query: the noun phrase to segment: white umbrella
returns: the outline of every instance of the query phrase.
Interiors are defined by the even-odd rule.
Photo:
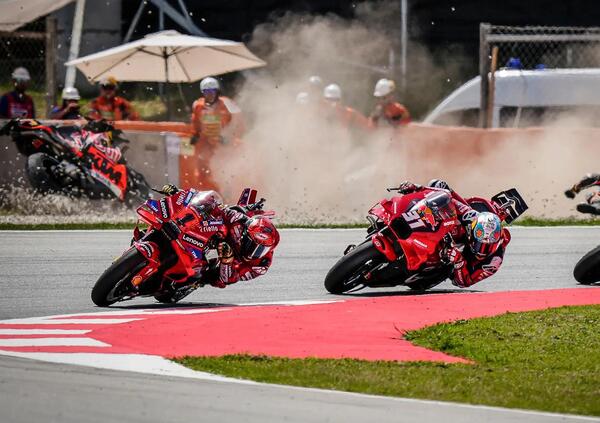
[[[267,64],[250,52],[243,43],[213,38],[184,35],[176,31],[164,31],[148,35],[141,39],[67,62],[66,66],[75,65],[91,81],[97,81],[106,76],[113,76],[119,80],[126,81],[171,82],[193,82],[208,76],[264,66]]]

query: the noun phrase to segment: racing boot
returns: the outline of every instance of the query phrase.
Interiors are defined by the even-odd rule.
[[[576,206],[577,211],[588,214],[596,215],[600,215],[600,192],[594,192],[596,193],[591,193],[586,196],[586,202],[580,203]]]

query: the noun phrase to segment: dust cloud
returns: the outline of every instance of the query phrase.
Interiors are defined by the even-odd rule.
[[[212,168],[227,200],[232,201],[243,186],[254,186],[268,201],[267,205],[277,211],[282,222],[299,223],[338,223],[363,222],[370,205],[389,195],[385,189],[408,179],[422,184],[433,178],[446,179],[461,195],[490,197],[501,190],[516,187],[530,205],[529,216],[550,217],[577,216],[575,201],[567,200],[562,193],[584,174],[595,170],[594,140],[598,135],[587,120],[578,115],[554,117],[551,124],[543,129],[519,130],[493,130],[483,135],[474,129],[458,129],[454,135],[417,125],[399,131],[388,128],[372,130],[344,125],[332,115],[330,109],[311,88],[308,82],[309,75],[319,75],[325,84],[338,83],[343,91],[342,102],[368,115],[374,106],[373,85],[380,77],[390,76],[391,69],[385,68],[390,51],[397,51],[398,35],[384,29],[397,27],[399,10],[387,3],[372,3],[358,8],[355,19],[347,20],[334,16],[321,17],[287,14],[276,21],[256,27],[249,46],[269,63],[267,68],[246,78],[236,98],[247,118],[247,130],[242,144],[234,154],[226,149],[215,157]],[[440,68],[424,48],[413,45],[414,63],[423,98],[433,98],[442,91],[447,75],[459,72],[459,65],[449,60]],[[309,93],[308,105],[295,104],[296,95],[304,90]]]

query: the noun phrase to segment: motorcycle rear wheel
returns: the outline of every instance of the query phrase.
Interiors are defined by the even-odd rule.
[[[60,192],[62,191],[62,186],[55,179],[50,166],[58,165],[59,161],[47,154],[43,153],[36,153],[29,156],[27,160],[26,173],[31,186],[37,191],[41,193]]]
[[[575,266],[573,273],[575,279],[582,284],[589,285],[600,281],[600,245],[583,256]]]
[[[106,307],[122,299],[132,292],[133,288],[130,282],[133,276],[146,265],[146,259],[137,249],[132,247],[113,263],[100,277],[92,289],[91,298],[96,305],[102,307]]]
[[[353,249],[341,258],[338,261],[329,271],[325,278],[324,285],[327,291],[333,294],[340,294],[348,291],[359,285],[355,283],[349,283],[368,263],[372,263],[368,267],[372,269],[378,264],[384,261],[385,257],[376,249],[371,242],[367,242],[360,245]]]

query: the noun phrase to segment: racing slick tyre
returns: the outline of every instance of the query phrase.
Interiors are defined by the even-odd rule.
[[[386,258],[375,248],[371,242],[367,242],[360,245],[350,251],[340,259],[329,271],[325,278],[324,285],[327,291],[333,294],[340,294],[348,291],[360,284],[362,278],[360,273],[365,273],[380,263]]]
[[[132,277],[146,265],[146,259],[137,249],[132,247],[113,263],[100,277],[92,289],[91,298],[96,305],[102,307],[106,307],[132,294],[134,288],[130,282]]]
[[[45,153],[36,153],[28,156],[26,170],[27,176],[32,187],[37,191],[41,193],[58,192],[62,191],[61,185],[56,181],[51,168],[59,164],[59,161]]]
[[[583,256],[575,266],[573,274],[575,279],[580,283],[588,285],[600,281],[600,245]]]

